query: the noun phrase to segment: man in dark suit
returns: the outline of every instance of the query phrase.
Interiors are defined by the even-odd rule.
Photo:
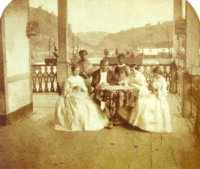
[[[104,59],[101,60],[100,65],[100,69],[99,69],[93,73],[92,77],[92,81],[91,86],[95,88],[100,86],[113,85],[117,85],[118,83],[118,81],[113,71],[109,69],[109,65],[108,60],[104,58]],[[94,100],[101,108],[103,110],[107,113],[105,114],[109,114],[109,112],[106,107],[105,104],[106,103],[99,100],[95,97],[93,98]],[[110,122],[108,128],[112,128],[113,125],[112,122]]]
[[[103,86],[104,85],[117,85],[118,83],[118,81],[113,71],[109,69],[109,64],[107,59],[102,59],[100,63],[100,69],[96,70],[93,74],[92,77],[92,81],[91,86],[95,88],[101,85]]]

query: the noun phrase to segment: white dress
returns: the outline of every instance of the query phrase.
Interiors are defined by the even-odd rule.
[[[139,90],[139,97],[141,97],[145,95],[149,94],[149,92],[148,87],[147,89],[148,83],[147,84],[146,79],[144,75],[140,72],[136,70],[135,69],[136,73],[134,74],[129,74],[128,79],[128,81],[129,85],[134,86]]]
[[[57,130],[68,131],[83,131],[100,130],[104,128],[104,127],[108,125],[108,120],[106,116],[101,110],[98,106],[89,96],[83,78],[79,76],[70,76],[66,81],[63,93],[62,94],[58,100],[56,104],[55,117],[55,129]]]
[[[157,92],[141,97],[136,103],[135,107],[133,108],[129,117],[129,123],[134,126],[136,126],[143,130],[153,132],[165,133],[169,133],[172,132],[171,121],[168,103],[166,99],[167,94],[167,90],[166,89],[167,85],[165,80],[162,76],[158,79],[154,79],[153,85],[156,89],[157,87]]]
[[[134,74],[130,73],[127,79],[129,86],[132,86],[139,90],[139,92],[138,99],[144,96],[149,94],[149,92],[148,87],[147,89],[148,83],[147,84],[146,79],[142,73],[136,70],[135,69],[136,73]],[[127,121],[128,121],[130,114],[130,113],[132,109],[135,105],[135,99],[130,99],[126,105],[126,106],[121,107],[117,110],[120,117]]]

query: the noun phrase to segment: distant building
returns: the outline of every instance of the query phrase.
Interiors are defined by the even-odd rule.
[[[158,55],[160,53],[173,53],[173,45],[171,42],[168,47],[168,42],[164,42],[166,41],[162,42],[161,42],[153,44],[149,42],[144,42],[139,44],[137,49],[139,53],[143,53],[145,55]]]

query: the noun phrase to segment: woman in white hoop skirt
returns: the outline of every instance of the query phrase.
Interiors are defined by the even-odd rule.
[[[153,68],[154,78],[153,84],[150,84],[150,88],[151,87],[153,92],[149,94],[138,99],[135,106],[132,110],[129,117],[129,123],[134,126],[136,126],[143,130],[151,132],[165,133],[169,133],[172,132],[171,121],[168,103],[166,99],[167,93],[167,88],[166,90],[167,85],[165,79],[162,75],[162,71],[159,67]]]
[[[83,78],[78,75],[80,70],[80,68],[76,65],[72,65],[72,76],[69,77],[66,81],[65,85],[64,90],[62,94],[56,104],[55,117],[55,129],[57,130],[68,131],[85,131],[100,130],[107,126],[108,124],[108,120],[106,114],[103,114],[101,110],[89,96],[88,91],[85,85]]]

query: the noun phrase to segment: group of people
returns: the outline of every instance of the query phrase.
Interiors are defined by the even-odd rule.
[[[146,131],[153,132],[168,133],[172,132],[170,115],[168,103],[166,99],[167,94],[166,83],[165,79],[162,75],[162,70],[158,67],[153,68],[154,78],[153,83],[147,83],[146,79],[142,73],[138,71],[139,67],[135,64],[129,67],[124,62],[125,54],[118,54],[118,60],[119,64],[115,68],[113,72],[109,67],[109,61],[105,58],[101,60],[99,69],[94,71],[94,67],[89,62],[86,57],[88,52],[82,49],[79,53],[81,60],[76,64],[72,64],[71,68],[72,74],[69,78],[66,79],[64,89],[56,104],[55,117],[55,129],[65,131],[85,131],[100,130],[104,128],[112,128],[112,121],[109,120],[109,113],[104,102],[101,101],[94,97],[92,93],[98,88],[102,86],[114,85],[133,86],[139,90],[139,95],[135,104],[131,104],[117,109],[117,114],[131,125]]]

